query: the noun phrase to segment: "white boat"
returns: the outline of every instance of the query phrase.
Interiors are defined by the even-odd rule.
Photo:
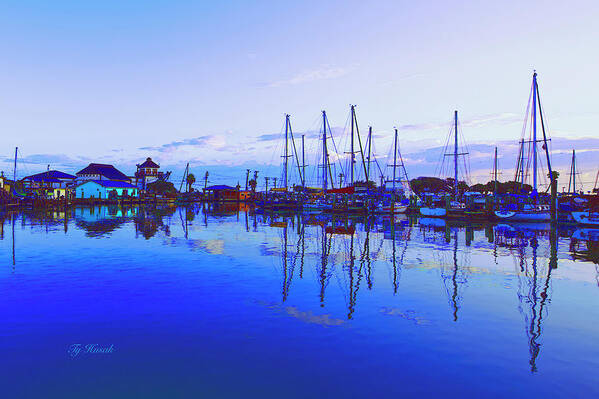
[[[396,214],[401,214],[406,212],[408,208],[408,206],[395,202],[392,207],[392,205],[384,205],[382,208],[382,213],[387,214],[393,213]]]
[[[500,210],[493,212],[498,219],[506,221],[534,221],[532,222],[551,221],[551,216],[550,209],[549,205],[525,205],[522,209],[513,211],[511,210]]]
[[[445,208],[435,207],[421,207],[420,210],[420,214],[424,216],[431,217],[444,217],[446,214],[446,210]]]
[[[599,212],[583,211],[576,211],[574,212],[570,212],[575,221],[578,223],[586,225],[599,226]]]

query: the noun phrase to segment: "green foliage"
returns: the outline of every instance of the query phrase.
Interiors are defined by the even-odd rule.
[[[161,195],[169,193],[176,193],[177,191],[173,183],[160,180],[147,184],[146,188],[147,192],[154,194],[161,194]]]

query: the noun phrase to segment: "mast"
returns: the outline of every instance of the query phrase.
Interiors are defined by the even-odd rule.
[[[353,187],[354,181],[354,164],[355,160],[354,145],[354,130],[355,110],[355,106],[351,104],[351,124],[350,157],[350,185],[352,185]]]
[[[327,185],[327,174],[328,158],[328,154],[326,140],[326,111],[322,110],[323,120],[323,138],[322,136],[323,142],[323,193],[325,193],[326,195]]]
[[[551,183],[553,180],[553,173],[551,165],[551,158],[550,160],[548,141],[546,134],[543,115],[540,98],[540,95],[537,81],[536,80],[536,71],[535,73],[535,80],[536,94],[538,101],[539,113],[540,117],[543,136],[543,140],[546,157],[548,170],[549,172],[549,176]]]
[[[15,150],[14,166],[13,173],[13,185],[16,184],[16,177],[17,161],[18,147],[16,147]]]
[[[397,159],[396,161],[397,155],[397,141],[398,135],[397,128],[395,128],[394,141],[394,148],[393,167],[393,181],[392,185],[393,189],[393,195],[395,195],[395,191],[396,173]]]
[[[497,193],[497,188],[498,184],[497,177],[498,173],[497,166],[497,147],[495,147],[494,160],[494,194],[496,197]]]
[[[572,158],[573,176],[573,191],[576,192],[576,161],[575,150],[573,150],[573,156],[572,154],[573,160]]]
[[[372,131],[372,126],[369,126],[368,141],[368,150],[367,163],[366,180],[367,188],[369,187],[368,182],[369,182],[370,172],[371,152]]]
[[[305,135],[302,135],[302,185],[305,189],[305,150],[304,141]]]
[[[455,136],[454,143],[454,189],[455,201],[458,197],[458,113],[457,109],[454,113],[454,130],[455,128],[454,135]]]
[[[533,150],[533,192],[536,193],[537,191],[537,155],[536,118],[537,88],[537,75],[535,70],[533,76],[533,95],[532,99],[533,105],[532,113],[533,121],[533,136],[532,140]]]
[[[521,142],[521,148],[520,169],[521,185],[523,186],[525,182],[524,171],[524,139],[522,139]]]
[[[288,181],[287,183],[288,167],[288,146],[289,124],[289,113],[284,116],[286,117],[285,126],[285,138],[284,159],[284,177],[283,181],[285,189],[287,189]]]

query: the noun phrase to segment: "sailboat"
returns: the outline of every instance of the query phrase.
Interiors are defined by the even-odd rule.
[[[396,127],[394,130],[393,157],[393,165],[392,163],[393,170],[392,187],[391,198],[387,201],[383,202],[378,208],[376,212],[388,215],[399,214],[403,214],[407,212],[409,203],[401,202],[398,201],[396,187],[396,183],[405,184],[409,187],[409,182],[401,154],[399,151],[398,142],[398,130]],[[399,166],[399,174],[403,173],[405,180],[403,181],[397,178],[397,170]],[[398,155],[400,163],[398,165]]]
[[[523,221],[529,221],[542,222],[551,220],[550,206],[548,205],[539,203],[538,186],[538,177],[539,173],[538,168],[539,159],[538,158],[537,143],[542,141],[546,157],[547,167],[549,171],[549,177],[551,182],[553,179],[553,173],[551,167],[550,157],[539,93],[536,70],[533,74],[531,93],[529,104],[532,100],[532,110],[531,114],[532,122],[532,137],[530,141],[526,142],[522,138],[520,156],[518,162],[517,173],[520,177],[521,186],[525,184],[524,161],[524,144],[528,143],[532,149],[533,177],[533,189],[530,198],[525,198],[521,196],[514,197],[515,203],[508,204],[499,209],[494,212],[496,218],[500,220]],[[537,140],[537,107],[540,118],[543,136],[541,140]],[[528,109],[524,129],[525,131],[528,118]]]
[[[449,198],[445,198],[445,204],[440,201],[436,201],[429,205],[421,207],[420,210],[421,215],[429,217],[464,217],[466,208],[464,204],[458,201],[459,197],[459,173],[458,162],[459,156],[464,156],[468,154],[467,152],[458,153],[458,140],[459,135],[458,128],[458,112],[457,109],[454,113],[453,129],[454,139],[454,144],[453,153],[445,153],[444,156],[450,156],[454,157],[453,166],[454,177],[453,182],[453,198],[449,202]]]

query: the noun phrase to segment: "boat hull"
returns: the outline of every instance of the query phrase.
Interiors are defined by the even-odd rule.
[[[433,217],[444,217],[446,214],[446,209],[444,208],[435,208],[424,207],[420,208],[420,213],[422,216]]]
[[[582,211],[578,212],[571,212],[571,215],[576,222],[580,224],[592,226],[599,226],[599,212]]]
[[[496,218],[500,220],[513,221],[522,221],[543,222],[551,220],[551,216],[550,212],[546,211],[533,212],[513,211],[495,211],[494,213]]]

